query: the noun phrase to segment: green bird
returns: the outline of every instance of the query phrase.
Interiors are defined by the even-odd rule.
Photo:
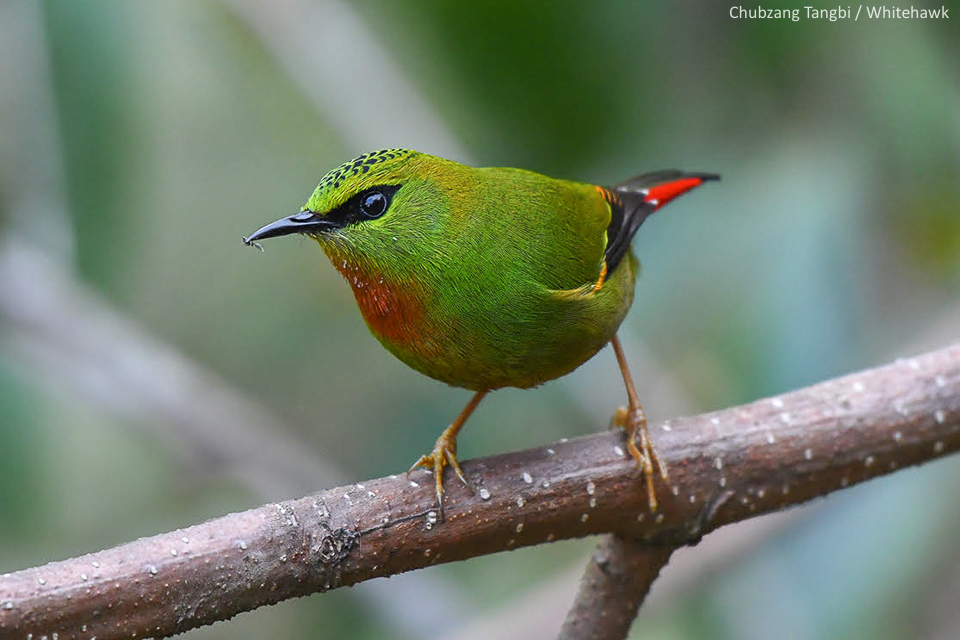
[[[618,409],[610,425],[626,428],[628,451],[642,469],[651,511],[657,508],[653,467],[667,480],[667,467],[657,454],[616,332],[631,306],[639,264],[629,245],[643,221],[666,203],[718,175],[667,170],[644,174],[610,188],[558,179],[515,168],[476,168],[407,149],[387,149],[364,154],[327,173],[299,212],[261,227],[242,242],[260,248],[256,240],[296,233],[313,237],[352,288],[367,327],[386,349],[409,366],[429,377],[476,392],[465,408],[437,440],[431,453],[420,458],[410,469],[432,467],[439,510],[443,512],[442,468],[449,465],[469,488],[456,456],[458,431],[487,393],[505,387],[532,388],[573,371],[609,343],[613,346],[627,390],[628,407]]]

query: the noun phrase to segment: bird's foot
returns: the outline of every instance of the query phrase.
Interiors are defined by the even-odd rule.
[[[444,492],[442,481],[443,469],[446,465],[453,468],[458,477],[472,494],[473,488],[461,469],[456,456],[457,445],[456,436],[449,433],[449,427],[438,438],[431,453],[420,457],[414,465],[408,470],[407,474],[419,467],[425,467],[432,470],[434,475],[436,493],[440,518],[444,518],[443,497]]]
[[[619,407],[611,419],[610,425],[611,429],[619,427],[625,429],[627,436],[627,450],[637,463],[645,480],[650,510],[655,512],[658,506],[654,484],[654,466],[658,467],[661,478],[664,482],[668,482],[668,472],[666,464],[659,455],[649,433],[646,415],[642,407],[638,405],[633,408]]]

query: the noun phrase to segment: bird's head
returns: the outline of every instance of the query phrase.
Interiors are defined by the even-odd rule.
[[[442,185],[447,168],[461,165],[414,151],[402,149],[385,149],[364,154],[327,173],[299,212],[267,224],[243,240],[245,244],[259,247],[258,240],[292,234],[304,234],[316,240],[338,268],[347,268],[348,263],[362,267],[367,271],[395,272],[429,259],[430,238],[437,229],[438,217],[448,198]]]

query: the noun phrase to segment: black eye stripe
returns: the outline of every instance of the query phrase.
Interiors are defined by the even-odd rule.
[[[365,190],[355,195],[339,206],[325,215],[324,219],[329,221],[340,227],[361,223],[381,217],[388,211],[395,193],[400,189],[402,185],[379,185]],[[364,209],[364,203],[371,205],[376,203],[372,201],[378,201],[381,205],[368,209]]]

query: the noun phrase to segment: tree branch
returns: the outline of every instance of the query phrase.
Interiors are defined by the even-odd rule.
[[[0,247],[0,349],[14,355],[17,372],[33,376],[33,381],[50,394],[70,390],[126,423],[149,430],[178,455],[183,466],[201,468],[204,472],[231,475],[260,501],[295,495],[323,486],[347,481],[345,471],[289,434],[295,431],[270,411],[141,326],[76,279],[73,274],[35,248],[8,233]],[[397,630],[397,635],[417,636],[451,626],[469,607],[457,585],[437,574],[406,574],[402,590],[372,581],[354,594]],[[410,592],[432,593],[430,603],[405,595]]]
[[[61,639],[95,636],[99,639],[171,635],[266,604],[431,565],[549,541],[610,532],[660,545],[692,544],[715,527],[802,502],[894,470],[940,457],[960,448],[960,344],[930,353],[727,410],[664,422],[654,428],[658,449],[670,466],[671,486],[658,485],[662,510],[650,515],[633,463],[624,453],[622,433],[603,433],[540,448],[470,461],[462,465],[478,491],[473,497],[457,483],[448,483],[447,521],[439,523],[432,505],[432,480],[427,472],[377,479],[247,511],[92,554],[0,576],[0,634],[58,634]]]
[[[560,631],[559,640],[604,640],[610,638],[625,638],[635,617],[653,582],[668,561],[677,546],[649,544],[623,538],[615,534],[606,534],[591,555],[574,603]]]

